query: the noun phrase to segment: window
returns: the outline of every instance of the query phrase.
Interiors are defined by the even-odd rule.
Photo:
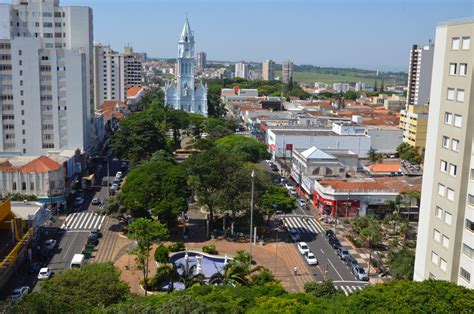
[[[458,89],[457,92],[457,101],[460,102],[464,102],[464,89]]]
[[[447,236],[443,235],[442,236],[442,243],[443,247],[448,248],[449,248],[449,238]]]
[[[34,182],[30,182],[30,189],[31,191],[34,190]]]
[[[452,123],[452,113],[445,112],[444,123],[447,124],[451,125]]]
[[[470,282],[470,278],[471,276],[469,272],[464,269],[465,268],[460,267],[460,276],[465,280],[468,282]]]
[[[448,188],[447,191],[447,199],[451,201],[454,201],[454,190],[450,188]]]
[[[443,217],[443,209],[438,206],[436,206],[435,211],[435,215],[437,218],[442,219]]]
[[[438,265],[439,261],[439,257],[437,253],[436,255],[436,253],[432,251],[431,256],[431,260],[433,264]]]
[[[474,206],[474,195],[470,194],[468,194],[468,203],[470,206]]]
[[[447,93],[447,99],[453,101],[455,98],[455,92],[454,88],[448,88]]]
[[[474,222],[469,220],[470,219],[466,219],[465,221],[465,225],[466,229],[467,229],[472,232],[474,232]]]
[[[17,189],[16,182],[13,182],[12,186],[12,190],[16,191]]]
[[[445,148],[449,148],[449,137],[445,136],[443,136],[442,139],[442,147]]]
[[[440,243],[441,241],[441,234],[438,230],[434,229],[434,233],[433,237],[436,242]]]
[[[455,139],[452,139],[452,150],[456,152],[460,151],[459,150],[459,140]]]
[[[447,262],[443,259],[441,257],[440,262],[440,268],[441,270],[446,272],[447,270]]]
[[[470,37],[463,37],[462,40],[462,50],[468,50],[470,45]]]
[[[438,184],[438,194],[442,196],[445,196],[446,192],[446,187],[444,185],[440,184]]]
[[[440,171],[445,172],[447,172],[448,166],[447,162],[443,160],[441,160],[440,165]]]
[[[450,70],[449,74],[452,75],[456,75],[457,71],[457,64],[455,63],[450,63]]]
[[[459,67],[459,75],[462,76],[466,76],[467,74],[467,64],[463,63],[461,63]]]
[[[457,172],[457,165],[451,164],[450,164],[449,169],[449,174],[452,176],[456,176]]]
[[[452,223],[452,216],[449,212],[445,212],[444,215],[444,222],[449,225],[453,224]]]
[[[460,115],[455,114],[454,117],[454,125],[455,127],[459,127],[459,129],[462,125],[462,116]]]
[[[26,182],[22,182],[22,191],[26,190]]]
[[[460,38],[458,37],[456,37],[452,39],[452,50],[459,50],[460,46]]]
[[[474,256],[474,249],[467,245],[468,244],[463,243],[463,253],[470,258],[473,258]]]

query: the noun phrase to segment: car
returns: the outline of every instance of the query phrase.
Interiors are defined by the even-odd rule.
[[[33,274],[37,274],[42,267],[43,267],[43,263],[39,261],[34,261],[36,262],[32,262],[29,269],[29,273]]]
[[[91,205],[100,205],[101,203],[100,199],[96,198],[93,198],[91,203],[93,204]]]
[[[56,247],[57,241],[54,239],[49,239],[44,242],[44,248],[48,250],[52,250]]]
[[[295,196],[297,195],[297,192],[295,188],[291,187],[292,188],[288,189],[290,195]]]
[[[292,185],[288,182],[287,182],[283,184],[285,185],[284,186],[287,190],[294,189]]]
[[[87,240],[87,244],[91,244],[96,246],[97,245],[99,244],[99,240],[97,235],[95,234],[89,234]]]
[[[126,171],[128,168],[128,163],[124,161],[121,163],[121,169],[122,171]]]
[[[38,274],[38,280],[46,280],[52,277],[52,272],[51,268],[47,267],[43,267],[45,268],[41,268]]]
[[[329,239],[329,243],[334,249],[338,249],[342,246],[341,245],[338,239],[335,236]]]
[[[306,242],[299,242],[298,245],[298,251],[303,255],[304,255],[309,252],[309,248]]]
[[[341,260],[345,260],[350,257],[349,251],[345,248],[342,247],[338,249],[337,253],[341,259]]]
[[[315,256],[312,252],[308,252],[305,256],[305,258],[308,264],[311,265],[318,265],[318,261]]]
[[[265,160],[265,163],[269,166],[271,166],[273,164],[272,160]]]
[[[306,201],[303,199],[299,198],[298,200],[297,198],[297,204],[301,207],[305,207],[306,205]]]
[[[119,177],[115,177],[113,183],[118,184],[122,183],[121,182],[121,178]]]
[[[121,178],[123,175],[124,174],[120,171],[119,170],[116,174],[116,178],[117,177]]]
[[[358,266],[356,267],[354,267],[353,270],[354,274],[358,280],[365,281],[369,281],[369,279],[368,275],[362,267]]]
[[[102,234],[98,228],[94,228],[92,229],[91,229],[89,233],[90,235],[94,235],[99,238],[103,235]]]
[[[346,259],[346,263],[350,269],[353,269],[353,267],[358,266],[359,266],[359,265],[357,261],[354,257],[350,256]]]
[[[84,202],[84,198],[81,196],[77,196],[79,197],[76,197],[74,202],[74,206],[79,206],[83,204]]]
[[[117,191],[119,188],[119,184],[117,183],[113,183],[111,187],[111,190]]]
[[[278,171],[279,170],[277,166],[274,164],[272,164],[269,166],[272,171]]]
[[[12,292],[11,297],[13,301],[21,301],[23,298],[23,296],[29,293],[30,293],[30,287],[26,286],[21,286],[23,287],[17,288]]]
[[[300,238],[299,234],[296,230],[292,229],[288,232],[290,233],[290,237],[293,242],[296,242],[300,240]]]
[[[324,232],[325,236],[330,239],[331,238],[333,238],[335,236],[334,231],[330,229],[326,229]]]

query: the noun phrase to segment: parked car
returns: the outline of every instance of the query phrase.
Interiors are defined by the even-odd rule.
[[[293,196],[296,196],[297,194],[297,192],[295,188],[291,187],[289,190],[289,194]]]
[[[54,239],[49,239],[44,242],[44,248],[47,250],[54,250],[55,246],[56,248],[57,241]]]
[[[284,182],[284,187],[289,190],[293,188],[294,189],[292,185],[288,182],[286,182],[285,184]]]
[[[353,270],[354,274],[358,280],[367,281],[369,281],[369,279],[368,275],[362,267],[358,266],[357,266],[353,268]]]
[[[300,241],[300,237],[298,232],[295,230],[292,229],[289,231],[291,240],[294,242]]]
[[[305,207],[306,205],[306,201],[303,199],[299,198],[298,200],[297,198],[297,204],[301,207]]]
[[[277,166],[278,165],[272,164],[271,163],[270,168],[272,171],[278,171],[279,170]]]
[[[334,236],[329,239],[329,243],[334,249],[338,249],[342,246],[341,245],[338,239]]]
[[[121,182],[121,181],[120,177],[115,177],[113,183],[116,184],[120,184]]]
[[[122,178],[123,174],[121,171],[119,171],[116,173],[116,177]]]
[[[308,252],[305,256],[305,258],[308,264],[311,265],[317,265],[318,263],[318,261],[315,256],[312,252]]]
[[[43,267],[45,268],[41,268],[38,274],[38,280],[46,280],[52,277],[52,272],[51,268],[47,267]]]
[[[273,164],[272,160],[265,160],[265,163],[269,166]]]
[[[359,266],[359,265],[357,261],[354,257],[350,256],[346,259],[346,263],[350,269],[353,269],[353,267],[358,266]]]
[[[43,263],[39,261],[38,261],[31,263],[29,270],[30,273],[33,274],[37,274],[42,267],[43,265]]]
[[[117,183],[113,183],[111,187],[111,190],[114,190],[114,192],[118,190],[119,190],[119,184]]]
[[[299,252],[303,255],[309,252],[309,248],[307,244],[305,243],[307,242],[299,242],[298,244],[298,248]]]
[[[350,257],[350,255],[348,249],[342,247],[338,249],[337,253],[342,260],[345,260]]]
[[[99,244],[99,240],[97,235],[95,234],[89,234],[87,240],[87,244],[91,244],[96,246],[97,245]]]
[[[24,287],[17,288],[12,292],[11,297],[13,301],[21,301],[23,298],[23,296],[29,293],[30,293],[30,287],[26,286],[22,286]]]
[[[76,197],[74,202],[74,206],[79,206],[83,204],[84,202],[84,198],[81,196],[77,196],[79,197]]]
[[[99,238],[102,237],[102,234],[98,228],[94,228],[90,230],[90,234],[93,235],[94,235]]]
[[[93,204],[91,205],[100,205],[101,203],[100,199],[96,198],[93,198],[91,203]]]

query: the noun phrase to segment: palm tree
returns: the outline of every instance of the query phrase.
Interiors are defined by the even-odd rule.
[[[205,284],[204,279],[205,281],[205,277],[203,273],[196,274],[196,271],[197,265],[193,265],[189,266],[189,264],[178,264],[177,267],[177,272],[178,276],[177,281],[182,282],[185,286],[186,289],[196,284],[203,285]]]
[[[168,263],[166,264],[162,264],[157,270],[156,276],[159,276],[162,280],[161,279],[162,283],[161,282],[160,287],[164,282],[168,282],[168,287],[167,292],[170,293],[174,290],[174,281],[178,281],[179,275],[177,270],[177,266],[173,263]]]
[[[382,229],[380,224],[376,219],[372,219],[370,220],[369,221],[369,225],[361,231],[360,236],[362,240],[366,243],[369,249],[369,257],[368,276],[370,273],[370,268],[371,264],[372,252],[373,247],[377,245],[381,242],[382,238]]]
[[[209,284],[220,285],[229,285],[233,286],[248,285],[249,283],[248,278],[249,270],[243,264],[239,263],[230,263],[232,264],[227,264],[224,268],[223,272],[218,272],[212,275],[209,279]]]
[[[386,201],[386,205],[392,210],[393,210],[391,217],[393,222],[393,232],[396,228],[396,224],[398,220],[399,222],[401,217],[400,211],[401,213],[401,204],[403,199],[402,195],[397,195],[395,199],[396,200],[390,200]]]

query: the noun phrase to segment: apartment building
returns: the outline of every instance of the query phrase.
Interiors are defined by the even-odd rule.
[[[407,143],[414,147],[421,148],[425,148],[426,141],[426,137],[428,121],[428,105],[408,105],[407,109],[401,110],[400,115],[400,128],[402,131],[402,136],[403,142]]]
[[[410,57],[408,73],[407,105],[422,105],[430,102],[430,91],[432,74],[434,45],[431,43],[428,45],[413,45],[410,52]]]
[[[267,81],[274,80],[275,76],[275,65],[274,61],[270,60],[265,60],[262,64],[262,79]]]
[[[143,69],[142,58],[141,53],[135,53],[132,47],[128,46],[124,48],[124,60],[125,86],[127,89],[133,86],[141,86],[143,82]]]
[[[85,150],[93,149],[94,139],[92,63],[93,34],[92,19],[92,11],[89,7],[59,6],[59,0],[13,0],[11,5],[0,4],[0,18],[2,26],[0,30],[0,103],[2,110],[2,126],[0,130],[0,151],[34,155],[42,154],[52,150],[59,150],[67,148]]]
[[[292,78],[293,74],[293,63],[290,61],[292,60],[284,60],[282,66],[282,72],[281,81],[284,83],[288,84]]]
[[[473,146],[474,124],[474,86],[473,75],[474,53],[474,19],[443,23],[436,28],[436,35],[430,101],[430,111],[426,147],[426,157],[424,171],[414,277],[418,281],[431,278],[450,281],[474,289],[474,155]]]
[[[203,72],[206,67],[207,57],[206,53],[204,52],[198,52],[197,55],[197,71],[202,72]]]
[[[240,62],[235,64],[235,73],[234,77],[239,78],[249,79],[249,69],[248,64],[244,63],[246,62],[242,60]]]

